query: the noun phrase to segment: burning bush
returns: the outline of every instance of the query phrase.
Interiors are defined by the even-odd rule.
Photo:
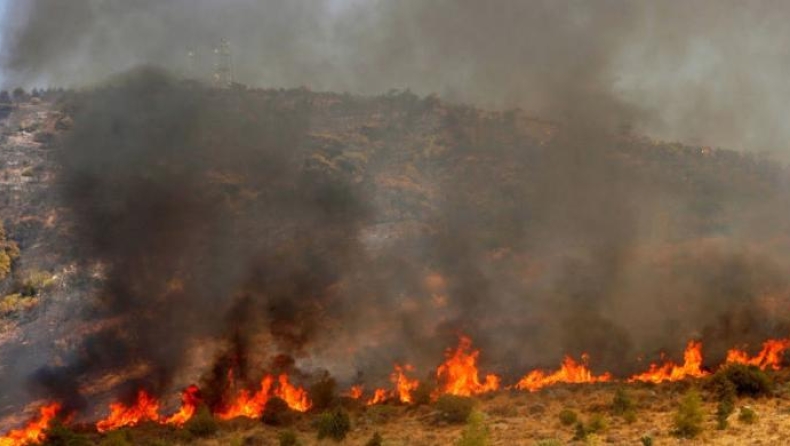
[[[349,415],[347,411],[341,407],[337,407],[332,410],[322,413],[317,420],[317,426],[318,430],[317,437],[319,440],[328,438],[338,442],[344,440],[351,428],[351,423]]]
[[[451,423],[463,423],[467,421],[474,407],[474,400],[469,397],[446,394],[439,397],[436,403],[436,408],[439,420]]]
[[[674,435],[681,438],[695,438],[702,430],[703,414],[701,406],[702,402],[699,393],[692,388],[684,397],[674,417]]]

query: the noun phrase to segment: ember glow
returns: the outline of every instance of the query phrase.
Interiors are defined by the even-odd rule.
[[[438,367],[436,374],[439,383],[438,394],[449,394],[463,396],[469,396],[498,390],[500,386],[500,379],[497,375],[491,374],[486,375],[484,381],[480,382],[477,364],[479,350],[472,350],[472,339],[461,335],[458,347],[454,350],[448,350],[446,354],[446,361]]]
[[[674,382],[682,380],[686,378],[700,378],[706,376],[708,373],[702,370],[702,346],[701,342],[693,341],[689,341],[684,353],[684,363],[679,366],[670,361],[666,362],[660,366],[654,363],[650,365],[649,370],[643,373],[635,375],[628,380],[630,382],[645,382],[660,383],[666,381]]]
[[[727,352],[726,363],[735,363],[756,366],[763,370],[770,368],[774,370],[780,370],[784,352],[790,347],[790,339],[782,339],[776,340],[772,339],[764,342],[762,350],[754,357],[750,357],[747,352],[739,349],[732,349]]]
[[[60,404],[54,403],[45,406],[40,409],[38,418],[30,421],[24,428],[11,431],[0,439],[0,446],[25,446],[38,443],[46,439],[44,432],[48,427],[50,423],[57,415],[61,408]]]
[[[526,390],[533,392],[545,387],[559,383],[568,383],[579,384],[588,383],[607,382],[612,380],[611,374],[607,373],[597,376],[590,371],[587,366],[589,358],[587,354],[583,354],[581,363],[577,363],[570,356],[566,356],[560,369],[552,373],[548,374],[541,370],[535,370],[527,374],[517,383],[515,387],[520,390]]]

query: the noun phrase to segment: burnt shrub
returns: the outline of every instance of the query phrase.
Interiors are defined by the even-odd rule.
[[[211,413],[207,406],[203,405],[197,410],[195,415],[185,424],[185,429],[193,436],[201,438],[208,437],[214,434],[218,431],[218,424]]]
[[[465,423],[474,408],[474,400],[469,397],[459,396],[446,394],[439,397],[435,406],[439,420],[451,423]]]
[[[731,364],[722,368],[714,374],[710,381],[709,385],[711,389],[720,399],[727,393],[731,391],[729,383],[734,387],[735,395],[742,396],[758,397],[770,394],[773,388],[773,383],[771,379],[765,372],[754,366],[739,364]]]
[[[324,372],[315,383],[312,384],[309,389],[309,395],[315,410],[322,410],[333,406],[337,397],[336,391],[337,385],[335,379],[330,376],[328,372]]]
[[[318,431],[317,436],[319,440],[327,438],[331,439],[337,442],[343,441],[347,435],[351,428],[351,424],[349,415],[347,411],[341,407],[337,407],[329,411],[324,412],[317,418],[317,427]]]
[[[282,398],[274,397],[267,401],[260,420],[265,424],[275,426],[286,426],[291,424],[294,421],[295,413]]]

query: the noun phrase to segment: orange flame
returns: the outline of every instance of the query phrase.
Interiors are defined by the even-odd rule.
[[[312,405],[307,395],[307,391],[302,388],[294,386],[289,383],[288,376],[284,374],[279,376],[279,386],[275,391],[275,396],[276,396],[284,400],[292,410],[303,412],[309,410]]]
[[[216,414],[220,419],[225,420],[240,417],[257,418],[261,416],[268,400],[274,396],[283,399],[292,410],[303,412],[307,411],[312,405],[308,398],[307,391],[302,388],[291,385],[287,375],[283,374],[278,377],[278,388],[274,386],[275,382],[273,376],[267,375],[262,379],[259,390],[255,393],[251,395],[248,391],[242,390],[233,402],[226,408]]]
[[[395,369],[391,376],[391,381],[395,384],[398,397],[402,403],[412,403],[413,401],[411,394],[419,385],[419,380],[415,379],[409,379],[404,372],[409,371],[410,372],[414,370],[413,366],[407,364],[402,367],[396,364]]]
[[[374,396],[367,401],[365,405],[373,405],[382,403],[386,401],[390,396],[388,391],[384,389],[376,389],[374,392]]]
[[[660,383],[666,381],[674,382],[682,380],[688,377],[699,378],[709,374],[701,369],[702,361],[702,346],[701,342],[693,341],[689,341],[684,353],[684,364],[679,366],[669,361],[660,366],[656,364],[651,364],[648,371],[631,377],[627,382],[633,382],[637,381],[644,382]]]
[[[200,402],[199,389],[196,385],[191,385],[183,391],[181,396],[182,404],[180,410],[163,421],[166,424],[180,426],[190,420],[194,414]]]
[[[606,382],[611,381],[612,377],[608,372],[596,377],[587,367],[589,358],[586,353],[582,355],[582,363],[575,362],[570,356],[566,356],[563,361],[561,368],[553,373],[549,374],[541,370],[536,370],[532,371],[523,377],[515,386],[518,389],[534,392],[544,387],[560,383],[575,383],[573,384]]]
[[[361,385],[353,385],[349,390],[344,396],[357,400],[361,398],[363,394],[363,386]]]
[[[259,390],[251,396],[247,390],[242,390],[236,398],[228,407],[216,414],[220,419],[225,420],[240,417],[256,418],[260,417],[267,402],[270,396],[273,383],[273,377],[267,374],[261,381]]]
[[[102,433],[106,431],[128,426],[133,426],[145,421],[151,421],[155,422],[159,421],[159,404],[157,400],[149,395],[146,391],[140,390],[137,395],[137,399],[131,406],[127,406],[122,403],[114,403],[110,404],[110,414],[107,418],[96,423],[96,429]]]
[[[732,349],[727,352],[726,363],[729,364],[733,363],[751,365],[756,366],[763,370],[769,367],[775,370],[779,370],[780,368],[784,351],[790,348],[790,339],[775,340],[771,339],[763,343],[763,348],[756,356],[750,357],[745,351],[738,349]]]
[[[12,430],[2,437],[0,437],[0,446],[25,446],[42,442],[46,437],[44,432],[60,410],[61,406],[57,403],[53,403],[40,408],[38,418],[30,421],[24,428],[16,430]]]
[[[477,366],[477,361],[479,354],[479,350],[471,350],[472,340],[465,336],[460,336],[459,345],[456,350],[447,350],[446,355],[446,361],[438,367],[436,374],[440,385],[436,393],[440,394],[444,393],[462,396],[469,396],[497,390],[500,384],[500,378],[492,374],[486,375],[484,382],[480,382]]]

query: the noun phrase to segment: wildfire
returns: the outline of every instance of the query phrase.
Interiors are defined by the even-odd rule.
[[[178,426],[182,425],[191,419],[195,412],[200,402],[199,389],[196,385],[191,385],[184,390],[181,397],[182,403],[180,410],[166,419],[165,419],[164,423]]]
[[[308,398],[307,391],[299,387],[291,385],[287,375],[283,374],[278,377],[277,382],[277,387],[275,387],[275,378],[271,375],[266,375],[261,381],[259,390],[252,395],[246,390],[242,390],[232,403],[226,408],[220,411],[216,414],[219,418],[225,420],[240,417],[257,418],[261,416],[268,400],[273,396],[283,399],[292,410],[303,412],[307,411],[312,405]]]
[[[737,349],[732,349],[727,352],[726,363],[733,363],[751,365],[756,366],[763,370],[769,367],[774,370],[779,370],[780,368],[784,351],[790,348],[790,339],[772,340],[764,341],[762,350],[755,357],[750,357],[745,351]]]
[[[48,427],[50,423],[57,415],[61,408],[58,403],[53,403],[40,408],[38,418],[30,421],[24,428],[11,431],[0,439],[0,446],[25,446],[42,442],[45,438],[44,432]]]
[[[374,396],[367,401],[365,405],[373,405],[385,402],[389,397],[389,392],[384,389],[376,389],[374,392]]]
[[[582,354],[582,363],[578,363],[569,356],[565,357],[560,369],[550,374],[546,374],[543,370],[534,370],[523,377],[515,386],[518,389],[534,392],[544,387],[560,383],[575,383],[573,384],[606,382],[611,381],[612,377],[608,372],[596,377],[587,367],[589,358],[587,354]]]
[[[136,400],[130,407],[118,402],[110,404],[110,414],[107,418],[96,423],[96,427],[97,431],[102,433],[107,431],[129,426],[134,426],[142,422],[147,421],[158,422],[160,418],[159,411],[159,402],[145,391],[139,390]]]
[[[648,371],[631,377],[627,382],[645,382],[660,383],[666,381],[674,382],[682,380],[688,377],[699,378],[709,374],[701,369],[702,361],[702,343],[695,341],[689,341],[684,353],[684,362],[682,366],[679,366],[670,361],[665,362],[663,365],[651,364]]]
[[[361,398],[363,394],[363,386],[361,385],[355,385],[350,388],[350,390],[344,395],[346,396],[353,399],[357,400]]]
[[[484,382],[480,382],[477,366],[479,350],[471,350],[472,343],[470,338],[461,335],[458,347],[454,350],[448,350],[446,354],[446,361],[438,367],[436,374],[440,385],[437,390],[438,394],[450,394],[462,396],[469,396],[497,390],[500,385],[500,379],[497,375],[489,374],[485,376]]]
[[[415,379],[411,379],[406,376],[404,372],[407,371],[413,371],[413,367],[411,365],[407,364],[402,367],[396,364],[395,366],[395,370],[391,376],[391,381],[395,384],[398,397],[402,403],[411,403],[413,402],[411,393],[419,387],[419,380]]]

